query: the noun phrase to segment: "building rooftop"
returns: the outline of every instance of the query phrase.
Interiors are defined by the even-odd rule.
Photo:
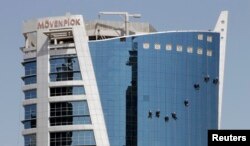
[[[89,36],[90,40],[97,40],[94,38],[99,37],[99,39],[111,38],[115,37],[124,36],[125,32],[125,23],[121,21],[113,21],[99,20],[95,20],[93,21],[89,21],[85,23],[87,34]],[[129,35],[133,35],[142,34],[148,33],[157,32],[157,31],[151,24],[143,22],[129,22],[128,28],[129,30]]]

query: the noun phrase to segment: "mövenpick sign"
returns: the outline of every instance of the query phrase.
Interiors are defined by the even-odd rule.
[[[52,20],[47,20],[39,21],[37,24],[37,29],[49,29],[63,27],[69,27],[76,26],[80,25],[80,19],[78,18],[73,18],[75,19],[66,18],[68,19]]]

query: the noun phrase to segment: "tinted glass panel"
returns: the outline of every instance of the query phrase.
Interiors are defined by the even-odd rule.
[[[50,80],[53,81],[60,81],[75,80],[80,80],[82,79],[81,74],[80,72],[62,72],[60,73],[54,73],[50,74]]]
[[[60,125],[68,125],[85,124],[91,124],[90,116],[89,113],[88,106],[86,101],[77,101],[75,102],[66,102],[50,103],[50,122],[51,126]]]
[[[32,135],[25,135],[24,138],[24,146],[36,146],[36,135],[34,134],[30,134]]]
[[[36,61],[32,61],[34,62],[27,62],[23,64],[25,69],[25,76],[31,75],[35,75],[36,73]]]
[[[36,89],[34,89],[30,90],[24,91],[25,97],[25,99],[30,99],[38,97],[37,96],[37,94]]]
[[[72,71],[80,71],[79,64],[77,57],[64,57],[66,58],[62,57],[64,58],[59,58],[51,59],[50,61],[51,69],[51,73],[59,72]]]
[[[28,76],[23,78],[24,84],[26,85],[31,84],[35,84],[36,82],[36,75],[32,76]]]
[[[24,106],[25,112],[24,122],[23,120],[24,127],[25,129],[32,128],[36,128],[36,113],[37,115],[36,110],[36,105],[34,104],[32,105],[28,105]]]
[[[94,137],[94,135],[93,131],[89,130],[85,130],[87,131],[76,131],[62,132],[50,133],[50,146],[94,146],[96,145]]]
[[[71,86],[67,87],[60,87],[50,88],[50,96],[57,96],[72,95],[80,95],[85,94],[85,90],[83,86]]]

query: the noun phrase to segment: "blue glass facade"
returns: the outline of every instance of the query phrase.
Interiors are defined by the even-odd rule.
[[[96,78],[99,92],[100,94],[102,106],[104,112],[104,116],[111,146],[121,146],[125,145],[126,141],[126,95],[127,89],[130,84],[132,75],[130,66],[126,65],[129,57],[129,50],[131,50],[132,45],[131,39],[121,43],[119,39],[115,39],[111,41],[90,42],[89,45]]]
[[[90,49],[96,77],[109,138],[111,146],[119,146],[123,145],[138,146],[199,146],[206,145],[207,133],[207,129],[216,129],[218,125],[218,87],[219,65],[219,33],[207,32],[173,32],[169,33],[163,33],[144,35],[131,37],[127,37],[125,41],[118,38],[109,40],[89,42]]]

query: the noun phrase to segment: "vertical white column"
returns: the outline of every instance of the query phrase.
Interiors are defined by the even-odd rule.
[[[228,15],[228,11],[222,11],[216,24],[214,31],[220,33],[220,50],[219,74],[219,98],[218,103],[219,101],[218,108],[219,111],[218,116],[218,127],[220,130],[221,124],[221,119],[222,107],[223,91],[224,77],[225,59],[226,47],[227,33]]]
[[[37,83],[37,132],[37,146],[48,146],[49,144],[48,122],[49,116],[49,110],[48,103],[49,105],[48,95],[49,95],[48,91],[49,86],[48,81],[48,76],[49,70],[48,62],[49,56],[48,51],[47,36],[44,35],[42,31],[38,31],[37,34]]]

